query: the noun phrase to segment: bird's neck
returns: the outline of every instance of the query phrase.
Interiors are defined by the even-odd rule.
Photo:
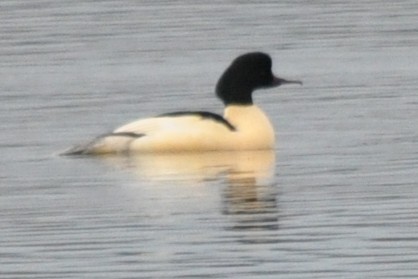
[[[248,105],[229,105],[225,107],[224,112],[224,118],[232,124],[238,131],[249,130],[257,130],[259,127],[263,130],[273,130],[271,123],[266,114],[257,106],[253,104]]]
[[[250,86],[246,86],[243,82],[221,81],[223,80],[221,79],[216,88],[216,94],[222,101],[226,106],[233,105],[253,105],[252,94],[252,90]]]
[[[224,118],[233,125],[235,129],[234,134],[238,135],[237,144],[241,144],[245,148],[254,148],[273,148],[275,141],[275,133],[272,125],[266,114],[261,109],[255,105],[229,105],[225,107],[224,114]]]

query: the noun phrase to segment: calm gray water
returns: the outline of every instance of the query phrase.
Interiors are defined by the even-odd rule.
[[[215,1],[199,4],[194,1],[61,1],[3,0],[0,4],[0,165],[0,278],[401,278],[418,278],[418,47],[418,4],[416,0],[390,1],[263,1],[238,4],[233,1]],[[213,89],[218,77],[233,58],[242,53],[256,50],[266,51],[273,56],[275,73],[284,77],[303,79],[304,87],[289,86],[256,93],[255,101],[269,113],[277,132],[278,144],[274,152],[215,153],[198,155],[117,157],[111,158],[64,158],[56,155],[71,145],[95,136],[136,118],[189,108],[222,112],[222,104],[214,97]]]

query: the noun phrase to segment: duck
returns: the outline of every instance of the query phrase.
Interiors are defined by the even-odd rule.
[[[287,84],[303,84],[298,80],[289,80],[275,76],[272,71],[272,60],[269,54],[261,52],[249,52],[241,55],[234,59],[218,80],[215,90],[217,96],[224,104],[224,115],[206,111],[178,111],[161,114],[153,117],[140,119],[121,126],[109,133],[101,135],[86,143],[77,145],[64,152],[63,155],[94,155],[113,154],[185,152],[228,151],[243,151],[270,150],[275,148],[275,132],[272,124],[268,117],[261,108],[253,103],[253,91],[260,89],[272,88]]]

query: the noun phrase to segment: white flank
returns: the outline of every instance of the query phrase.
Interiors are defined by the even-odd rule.
[[[96,140],[92,143],[88,144],[84,153],[89,154],[117,153],[128,152],[188,152],[201,151],[254,150],[264,150],[274,148],[275,139],[273,127],[264,112],[255,105],[234,105],[225,107],[224,118],[234,126],[236,130],[232,130],[222,123],[210,118],[204,118],[198,115],[171,116],[142,119],[129,123],[115,130],[113,133],[132,133],[145,136],[137,137],[109,135]]]

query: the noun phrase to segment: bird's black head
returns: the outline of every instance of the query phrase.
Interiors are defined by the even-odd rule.
[[[216,90],[217,96],[223,101],[225,105],[234,104],[247,105],[252,104],[252,92],[257,89],[273,87],[288,83],[296,83],[301,84],[301,81],[291,81],[275,77],[272,72],[272,61],[269,55],[261,52],[255,52],[242,55],[236,58],[223,74],[217,83]]]

